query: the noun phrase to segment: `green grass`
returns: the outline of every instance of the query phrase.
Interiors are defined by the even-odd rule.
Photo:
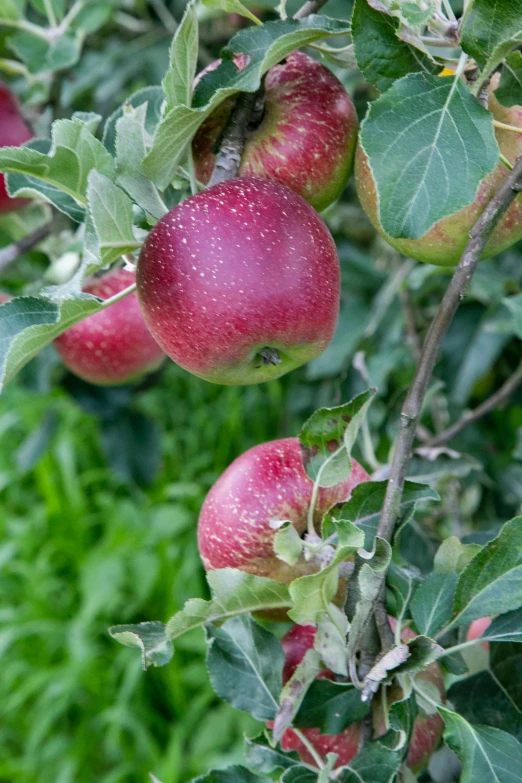
[[[141,672],[138,652],[118,646],[106,633],[112,623],[169,618],[190,597],[207,595],[196,545],[195,532],[199,507],[209,486],[233,458],[250,446],[280,434],[281,383],[240,390],[209,385],[171,367],[158,385],[135,397],[132,407],[153,417],[161,432],[162,466],[157,479],[145,490],[118,480],[103,456],[97,419],[87,414],[60,388],[44,394],[17,386],[10,387],[0,401],[0,431],[3,445],[0,457],[0,671],[0,780],[12,783],[107,783],[145,781],[150,770],[164,783],[178,783],[239,755],[242,733],[256,728],[252,720],[218,701],[209,686],[204,663],[204,642],[202,633],[182,640],[169,667]],[[50,409],[55,412],[54,430],[40,459],[34,433]]]

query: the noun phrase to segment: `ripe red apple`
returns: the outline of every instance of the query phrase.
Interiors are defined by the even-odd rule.
[[[21,114],[18,101],[5,84],[0,82],[0,147],[9,146],[20,146],[31,138],[33,134],[26,124]],[[13,199],[8,196],[4,176],[0,173],[0,214],[18,210],[28,203],[28,199]]]
[[[1,291],[0,292],[0,304],[2,304],[10,300],[11,299],[10,295],[7,294]]]
[[[288,438],[258,445],[245,452],[230,465],[210,490],[201,509],[198,526],[198,547],[205,569],[210,570],[231,567],[287,583],[301,575],[318,571],[318,564],[300,560],[294,567],[275,557],[273,546],[278,521],[290,520],[301,536],[306,530],[307,515],[312,495],[313,483],[304,471],[298,438]],[[337,503],[348,499],[354,487],[370,478],[362,466],[353,460],[352,472],[347,481],[319,490],[314,517],[317,526],[327,510]]]
[[[489,617],[484,617],[476,620],[472,622],[468,630],[467,637],[467,641],[472,641],[482,636],[483,634],[492,623],[492,619]],[[480,643],[480,644],[485,650],[489,650],[489,642],[485,641]]]
[[[330,70],[312,58],[300,52],[295,52],[269,70],[265,78],[264,110],[260,121],[249,128],[239,171],[240,176],[257,176],[276,181],[294,190],[320,211],[337,199],[344,189],[351,174],[358,127],[356,110],[350,97],[341,83]],[[209,181],[215,162],[215,149],[234,104],[230,99],[221,104],[200,127],[193,141],[193,149],[197,178],[205,184]],[[235,58],[236,65],[240,71],[246,64],[244,58]],[[218,60],[205,70],[212,70],[220,64]]]
[[[385,233],[379,221],[377,196],[373,177],[367,156],[359,143],[356,153],[355,173],[358,196],[364,209],[373,225],[385,240],[400,252],[419,261],[444,266],[454,266],[459,262],[469,238],[469,231],[481,214],[487,204],[510,172],[501,162],[481,183],[475,200],[468,206],[436,223],[424,236],[418,239],[395,239]],[[483,258],[488,258],[506,249],[522,238],[522,195],[519,195],[495,228],[484,251]],[[495,119],[522,128],[522,106],[504,108],[496,99],[494,93],[500,78],[497,73],[492,79],[489,95],[489,108]],[[513,164],[522,153],[522,134],[496,129],[496,135],[502,154]]]
[[[139,305],[137,296],[134,292],[119,301],[79,322],[55,339],[54,344],[66,367],[80,378],[97,385],[115,385],[129,382],[157,368],[164,359],[164,354],[146,327]],[[121,269],[116,269],[99,278],[94,278],[84,287],[84,291],[104,300],[108,299],[134,283],[135,273]]]
[[[421,713],[416,718],[406,763],[415,773],[420,772],[426,765],[439,743],[443,730],[443,721],[439,714],[425,715]],[[324,758],[330,751],[338,754],[337,767],[349,764],[358,751],[360,723],[353,723],[337,735],[322,735],[318,729],[300,729],[316,750]],[[316,628],[310,626],[295,626],[282,638],[282,644],[285,655],[285,666],[283,670],[283,683],[289,679],[304,656],[307,650],[313,647]],[[288,729],[283,736],[281,744],[284,751],[297,751],[303,762],[316,766],[312,756],[292,729]],[[445,700],[445,692],[442,675],[438,665],[434,663],[416,675],[416,679],[422,679],[435,685]],[[381,702],[377,697],[374,703],[374,726],[378,737],[386,732],[382,712]],[[388,704],[401,698],[401,688],[392,685],[388,690]],[[405,641],[416,636],[407,628],[403,635]],[[318,676],[335,678],[331,672],[327,671]]]
[[[159,221],[150,233],[142,249],[138,265],[137,279],[139,299],[148,327],[165,352],[180,366],[208,381],[232,385],[258,383],[278,377],[319,355],[330,342],[336,326],[339,304],[339,263],[334,242],[322,219],[302,198],[282,185],[258,178],[238,178],[214,186],[183,201]]]

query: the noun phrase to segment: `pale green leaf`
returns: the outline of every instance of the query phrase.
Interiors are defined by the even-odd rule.
[[[160,622],[144,622],[136,625],[121,625],[110,628],[109,632],[113,638],[122,644],[129,647],[138,647],[142,654],[142,666],[145,671],[149,665],[158,666],[164,666],[171,660],[173,653],[173,646],[170,640],[166,637],[164,624]]]
[[[135,237],[133,231],[133,224],[132,203],[128,196],[115,184],[93,169],[89,175],[87,196],[94,227],[98,238],[102,261],[104,265],[112,263],[124,254],[139,248],[141,244]]]
[[[163,89],[170,109],[180,104],[190,108],[192,96],[193,84],[196,72],[198,56],[198,19],[195,0],[191,0],[187,5],[183,18],[174,36],[170,50],[170,65],[163,81]]]

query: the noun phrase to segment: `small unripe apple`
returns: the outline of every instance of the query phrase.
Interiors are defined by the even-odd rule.
[[[439,714],[427,715],[421,713],[416,717],[406,763],[416,774],[424,768],[440,742],[443,730],[443,720]],[[321,734],[320,729],[310,728],[300,730],[323,759],[330,751],[338,754],[337,767],[349,764],[358,751],[360,723],[353,723],[337,735]],[[304,656],[307,650],[313,647],[316,628],[310,626],[295,626],[285,635],[281,641],[285,655],[285,665],[283,671],[283,683],[287,682]],[[292,729],[288,729],[284,734],[281,743],[284,751],[297,751],[303,762],[315,766],[315,760]],[[445,692],[442,674],[438,665],[434,663],[416,675],[416,679],[422,679],[435,685],[444,701]],[[380,699],[375,697],[373,723],[377,736],[383,735],[386,731]],[[388,705],[401,697],[401,688],[392,686],[387,689]],[[403,640],[407,641],[416,635],[407,629],[403,634]],[[318,676],[334,678],[334,674],[327,670]]]
[[[146,327],[135,291],[119,301],[79,322],[55,339],[54,344],[66,367],[77,376],[95,385],[116,385],[126,383],[156,369],[166,357]],[[84,288],[85,292],[105,300],[117,294],[135,282],[135,273],[118,268],[101,277],[92,279]]]
[[[364,209],[373,225],[389,244],[402,253],[419,261],[444,266],[454,266],[459,262],[469,238],[469,232],[494,194],[508,175],[508,169],[501,162],[480,184],[476,198],[472,203],[459,211],[440,220],[420,239],[393,238],[384,232],[379,220],[377,194],[368,158],[359,143],[356,153],[355,175],[358,195]],[[518,195],[493,231],[482,257],[487,258],[503,251],[522,238],[522,196]],[[489,108],[495,120],[522,128],[522,106],[504,107],[495,98],[494,91],[498,85],[500,75],[495,73],[491,81],[489,96]],[[502,153],[513,165],[522,152],[522,135],[496,128],[495,133]]]
[[[339,263],[333,239],[321,218],[300,196],[280,184],[257,178],[238,178],[214,186],[185,200],[161,219],[151,231],[141,251],[137,274],[138,294],[147,325],[162,348],[181,367],[206,380],[217,383],[235,385],[263,382],[280,376],[319,355],[329,344],[336,327],[340,297]]]
[[[20,146],[31,138],[33,134],[26,124],[21,113],[18,101],[6,85],[0,82],[0,147],[9,146]],[[28,199],[10,198],[7,193],[4,175],[0,174],[0,214],[18,210],[28,203]]]
[[[468,642],[480,638],[491,624],[493,620],[489,617],[483,617],[472,622],[468,630],[467,637]],[[489,641],[480,642],[481,647],[489,651]]]
[[[230,465],[210,490],[201,509],[198,526],[198,542],[199,552],[206,570],[232,567],[254,574],[287,583],[299,576],[317,571],[318,563],[301,559],[293,566],[277,558],[274,552],[274,538],[280,521],[289,520],[301,536],[306,532],[308,511],[312,497],[313,483],[304,471],[298,438],[287,438],[258,445],[245,452]],[[352,459],[352,471],[348,480],[327,488],[320,488],[314,512],[315,525],[319,525],[325,513],[336,503],[347,500],[356,484],[369,480],[369,476],[359,463]]]
[[[249,128],[239,170],[240,176],[258,176],[279,182],[297,192],[320,212],[339,197],[351,175],[358,127],[357,115],[353,102],[341,83],[328,68],[301,52],[294,52],[269,70],[264,80],[264,103],[258,123],[253,122]],[[192,142],[197,178],[206,184],[210,179],[216,159],[215,150],[234,104],[233,100],[227,100],[220,105],[201,126]],[[244,58],[237,57],[234,62],[240,71],[246,64]],[[212,70],[220,64],[218,60],[205,70]]]

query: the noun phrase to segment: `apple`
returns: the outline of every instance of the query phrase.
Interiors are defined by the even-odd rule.
[[[239,170],[240,176],[257,176],[276,181],[294,190],[320,211],[337,199],[344,189],[351,174],[358,128],[357,114],[353,102],[343,86],[330,70],[312,58],[300,52],[294,52],[268,71],[264,84],[264,108],[260,120],[249,127]],[[234,104],[234,100],[228,99],[219,106],[201,126],[193,140],[193,151],[197,178],[204,183],[209,182],[216,159],[215,150]],[[240,71],[247,64],[243,56],[234,60]],[[220,64],[218,60],[204,71],[213,70]]]
[[[31,138],[33,134],[23,119],[17,99],[4,83],[0,82],[0,147],[9,146],[20,146]],[[0,173],[0,214],[14,211],[20,209],[28,203],[28,199],[14,199],[9,197],[7,193],[4,176]]]
[[[205,569],[210,570],[231,567],[257,575],[288,583],[299,576],[317,571],[319,564],[301,559],[293,567],[277,558],[273,551],[274,539],[279,521],[290,520],[300,536],[306,532],[308,511],[312,496],[313,483],[304,471],[299,440],[295,438],[287,438],[258,445],[245,452],[230,465],[210,490],[201,509],[198,526],[198,547]],[[335,504],[348,499],[354,487],[370,478],[360,464],[352,459],[352,472],[347,480],[328,488],[320,488],[315,508],[314,521],[318,527],[324,515]]]
[[[164,354],[146,327],[135,291],[119,301],[79,322],[55,339],[54,344],[66,367],[77,376],[95,385],[116,385],[129,382],[157,368],[164,359]],[[135,282],[135,273],[117,268],[98,278],[93,278],[84,288],[85,292],[105,300],[120,292]]]
[[[459,262],[469,238],[469,232],[492,197],[509,173],[507,168],[501,163],[481,183],[475,200],[463,209],[438,221],[424,236],[418,239],[393,238],[385,233],[379,221],[376,189],[368,158],[359,143],[356,153],[355,174],[358,195],[362,206],[375,228],[387,242],[400,252],[419,261],[444,266],[454,266]],[[519,195],[496,226],[484,251],[483,258],[488,258],[506,249],[522,238],[522,195]],[[499,73],[492,77],[489,95],[489,108],[496,120],[522,128],[522,106],[504,107],[496,100],[494,93],[500,78]],[[522,153],[522,134],[496,129],[496,136],[502,153],[512,164]]]
[[[10,300],[11,299],[10,295],[7,294],[1,291],[0,292],[0,304],[2,304]]]
[[[417,774],[424,768],[440,742],[444,724],[439,714],[427,715],[420,713],[415,720],[412,736],[406,761],[408,767]],[[337,753],[339,757],[335,766],[339,767],[349,764],[358,751],[360,724],[355,722],[336,735],[321,734],[320,729],[310,728],[300,730],[323,758],[330,752]],[[316,628],[312,626],[294,626],[281,640],[285,656],[285,665],[283,671],[283,684],[289,679],[304,656],[307,650],[313,647]],[[303,762],[315,766],[315,761],[307,749],[291,728],[284,733],[281,744],[284,751],[297,751]],[[437,687],[444,700],[445,692],[441,670],[435,662],[416,675],[416,679],[424,679]],[[381,703],[377,696],[374,702],[374,711],[373,720],[375,733],[380,736],[386,732],[382,713]],[[392,684],[388,689],[388,704],[401,698],[401,688]],[[408,628],[402,634],[405,641],[416,636]],[[318,676],[334,678],[334,675],[327,670]]]
[[[472,622],[467,633],[467,640],[472,641],[481,637],[493,621],[490,617],[482,617]],[[481,647],[486,650],[489,650],[489,641],[480,642]]]
[[[259,178],[238,178],[214,186],[183,201],[162,218],[151,231],[141,250],[137,274],[138,295],[146,323],[160,346],[177,364],[203,379],[216,383],[238,385],[262,382],[281,376],[322,353],[332,339],[337,322],[340,292],[339,262],[333,239],[321,218],[300,196],[280,184]]]

